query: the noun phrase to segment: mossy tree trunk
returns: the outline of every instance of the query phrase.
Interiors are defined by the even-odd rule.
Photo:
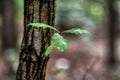
[[[27,26],[28,23],[35,22],[39,22],[48,24],[53,26],[54,24],[54,16],[55,0],[24,0],[24,34],[22,43],[21,48],[19,64],[16,77],[16,80],[45,80],[45,77],[46,67],[49,57],[46,57],[44,54],[45,51],[49,44],[50,44],[51,36],[53,32],[51,30],[47,29],[35,28],[30,27],[32,26]]]

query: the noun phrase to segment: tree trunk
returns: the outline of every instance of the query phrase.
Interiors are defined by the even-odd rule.
[[[8,55],[6,56],[13,54],[6,50],[13,48],[16,48],[17,38],[16,31],[17,33],[16,29],[17,29],[15,25],[15,14],[16,16],[15,9],[15,5],[14,0],[1,0],[0,3],[0,80],[6,80],[14,75],[14,71],[12,66],[11,61],[8,61],[12,59],[9,59],[11,58],[7,59],[8,57],[5,56]]]
[[[27,26],[28,23],[35,22],[40,22],[48,24],[53,26],[54,24],[54,10],[55,0],[25,0],[24,3],[24,34],[22,43],[21,48],[19,64],[17,72],[16,80],[45,80],[45,77],[46,67],[49,57],[47,57],[43,54],[50,43],[52,32],[52,31],[48,29],[34,28],[30,26]]]
[[[108,18],[109,16],[108,21],[108,44],[109,42],[108,47],[109,51],[108,52],[108,65],[112,67],[115,67],[117,61],[116,50],[116,46],[115,43],[116,45],[116,41],[117,33],[116,35],[118,25],[119,23],[118,24],[118,19],[119,15],[118,17],[118,12],[116,8],[118,6],[113,5],[116,3],[116,0],[107,0],[108,4]]]
[[[5,0],[1,1],[3,2],[2,6],[3,4],[2,8],[3,6],[2,10],[3,8],[2,13],[3,22],[2,27],[2,36],[1,34],[2,38],[2,50],[4,51],[10,48],[12,48],[16,49],[17,43],[17,29],[15,23],[15,17],[16,13],[15,6],[16,8],[14,1],[15,0]]]

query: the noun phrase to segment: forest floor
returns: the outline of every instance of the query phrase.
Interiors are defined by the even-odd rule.
[[[107,59],[107,41],[105,39],[93,40],[75,39],[68,39],[69,44],[69,48],[64,52],[60,52],[55,49],[53,51],[51,55],[48,63],[47,70],[46,80],[120,80],[120,69],[119,64],[115,67],[113,68],[108,66],[106,61]],[[11,78],[5,79],[3,75],[7,75],[11,74],[11,66],[10,66],[11,64],[14,65],[14,64],[11,63],[7,61],[3,59],[2,60],[2,56],[0,56],[0,80],[9,80]],[[117,39],[117,53],[119,53],[120,51],[120,39]],[[18,61],[16,59],[15,66],[17,63],[18,65]],[[118,54],[118,59],[120,59],[120,54]],[[15,77],[15,73],[13,71],[13,73]],[[6,63],[2,63],[5,61],[6,61]],[[14,58],[16,56],[15,54]],[[19,57],[15,58],[18,59],[18,58]],[[11,79],[12,80],[14,80],[15,79]],[[8,71],[9,69],[10,71]],[[3,79],[2,78],[3,76]]]
[[[120,70],[117,66],[113,68],[113,67],[108,66],[107,61],[107,41],[102,39],[94,41],[76,40],[69,40],[69,49],[64,52],[60,52],[55,49],[50,57],[50,62],[49,60],[47,71],[47,75],[46,80],[118,80],[120,79],[119,74]]]

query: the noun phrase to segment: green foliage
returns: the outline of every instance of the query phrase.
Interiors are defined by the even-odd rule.
[[[45,52],[45,55],[48,56],[52,51],[54,47],[55,46],[52,45],[48,46],[48,47]]]
[[[81,23],[87,25],[85,24],[89,25],[93,24],[97,26],[97,23],[100,23],[104,21],[102,20],[106,20],[105,14],[106,16],[105,10],[104,12],[105,8],[104,8],[106,5],[106,0],[56,0],[57,4],[56,9],[56,17],[57,15],[56,20],[55,18],[57,24],[59,24],[60,21],[64,22],[64,24],[70,23],[72,24],[77,23]],[[90,26],[89,28],[91,28]]]
[[[54,33],[54,35],[52,36],[51,44],[48,46],[48,48],[46,49],[45,54],[47,56],[52,52],[53,48],[55,47],[56,48],[60,51],[62,52],[65,51],[68,48],[68,43],[67,40],[65,38],[63,38],[63,36],[60,35],[64,33],[72,33],[72,34],[84,34],[84,33],[90,33],[87,30],[81,29],[80,28],[73,28],[65,31],[67,31],[60,32],[55,28],[54,27],[43,23],[30,23],[30,24],[28,24],[29,26],[36,27],[36,28],[43,28],[44,29],[44,28],[48,28],[53,30],[56,31],[57,33]],[[60,33],[61,33],[61,34]]]
[[[29,26],[41,28],[49,28],[58,32],[59,32],[57,29],[49,25],[42,23],[32,23],[28,24]]]
[[[23,21],[23,13],[24,9],[23,11],[24,7],[24,0],[13,0],[15,4],[16,5],[13,5],[15,9],[15,14],[16,14],[15,16],[16,18],[15,17],[16,21]]]
[[[55,46],[58,50],[62,52],[66,49],[68,48],[68,41],[67,43],[66,39],[65,39],[60,35],[61,34],[55,33],[52,38],[52,43],[51,44]]]
[[[57,33],[55,33],[52,38],[51,44],[47,49],[45,53],[46,56],[48,56],[52,51],[55,46],[59,51],[61,51],[62,52],[68,48],[68,42],[65,40],[67,39],[65,39],[60,35]]]
[[[67,33],[78,34],[89,33],[89,32],[83,29],[78,28],[74,28],[72,29],[68,29],[70,30],[63,31],[63,33]]]

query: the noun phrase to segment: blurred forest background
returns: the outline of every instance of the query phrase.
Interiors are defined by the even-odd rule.
[[[69,49],[62,53],[61,53],[55,49],[53,51],[51,56],[50,54],[50,59],[47,67],[47,71],[46,80],[120,80],[120,69],[119,65],[120,49],[120,40],[119,36],[120,26],[120,21],[119,17],[120,9],[120,1],[118,0],[114,0],[115,2],[114,1],[115,10],[117,14],[113,13],[112,15],[116,18],[110,18],[109,11],[110,13],[108,5],[109,1],[110,0],[56,0],[56,11],[55,24],[58,29],[62,31],[63,30],[69,29],[75,27],[79,27],[87,30],[91,33],[90,34],[80,35],[81,36],[75,35],[68,34],[63,36],[66,37],[69,42]],[[15,80],[15,75],[18,64],[19,57],[20,45],[22,40],[23,28],[23,22],[24,2],[23,0],[2,0],[0,3],[0,56],[0,80]],[[114,69],[108,69],[106,61],[107,61],[107,55],[109,48],[109,39],[111,39],[107,36],[109,35],[108,31],[112,22],[110,23],[109,19],[113,19],[116,23],[114,27],[116,28],[115,31],[115,40],[112,41],[114,41],[116,45],[115,50],[118,62],[118,63]]]

